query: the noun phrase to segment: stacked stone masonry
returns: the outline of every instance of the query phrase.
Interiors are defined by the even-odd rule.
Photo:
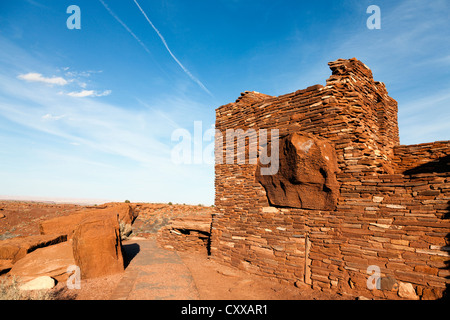
[[[205,253],[209,253],[210,247],[210,235],[212,219],[212,215],[205,215],[203,216],[195,216],[176,218],[171,220],[169,224],[160,229],[157,234],[157,241],[162,247],[179,251],[195,251]]]
[[[434,299],[442,297],[449,285],[450,181],[450,140],[416,145],[400,145],[397,118],[397,102],[388,95],[384,84],[373,80],[372,71],[361,62],[354,58],[347,60],[340,59],[329,64],[332,73],[325,86],[317,85],[293,93],[275,97],[255,92],[244,92],[236,102],[219,107],[216,111],[216,131],[215,200],[217,212],[213,219],[211,234],[211,255],[223,263],[288,283],[303,281],[322,291],[333,291],[356,296],[395,299],[400,298],[395,290],[370,289],[367,283],[373,267],[379,268],[381,279],[390,277],[399,283],[411,283],[417,296],[422,299]],[[339,193],[336,208],[328,211],[271,205],[265,188],[256,178],[257,163],[251,157],[244,163],[229,162],[225,157],[227,145],[220,143],[227,129],[242,130],[278,129],[280,138],[297,133],[327,140],[335,149],[338,168],[336,178],[339,185]],[[248,137],[244,148],[240,148],[237,152],[249,152],[255,142]],[[237,148],[237,138],[233,146]]]

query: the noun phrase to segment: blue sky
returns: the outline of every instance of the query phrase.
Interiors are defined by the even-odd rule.
[[[390,96],[398,101],[401,144],[412,144],[450,139],[450,2],[446,0],[370,1],[354,1],[176,0],[2,0],[0,8],[0,195],[64,198],[86,198],[135,201],[214,204],[214,166],[208,163],[176,165],[171,159],[171,151],[177,143],[170,138],[176,128],[183,128],[194,134],[194,121],[201,121],[204,131],[215,123],[215,108],[233,101],[246,89],[273,95],[281,95],[316,84],[324,84],[330,73],[327,63],[340,58],[358,58],[371,68],[375,79],[386,84]],[[373,4],[381,8],[381,30],[370,30],[366,27],[367,7]],[[81,30],[68,30],[66,22],[70,15],[66,11],[70,5],[78,5],[81,11]]]

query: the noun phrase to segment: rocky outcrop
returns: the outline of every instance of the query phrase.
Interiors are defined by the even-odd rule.
[[[305,209],[328,210],[335,210],[339,193],[339,185],[336,179],[336,173],[338,169],[334,147],[326,140],[307,134],[293,133],[280,140],[279,145],[279,169],[277,173],[272,175],[261,175],[261,169],[263,166],[259,163],[256,170],[256,180],[261,183],[266,190],[268,199],[271,205],[275,206]]]
[[[19,277],[24,280],[29,280],[41,276],[48,276],[60,281],[64,281],[68,279],[67,268],[71,265],[76,265],[75,261],[73,257],[71,241],[69,241],[43,248],[38,249],[29,254],[14,264],[8,274]]]
[[[123,271],[124,267],[121,242],[122,238],[131,233],[131,226],[138,215],[130,204],[116,203],[110,203],[97,207],[90,207],[84,210],[69,215],[47,220],[40,223],[40,235],[21,237],[0,241],[0,273],[9,272],[10,275],[15,275],[27,280],[42,276],[49,276],[59,281],[67,279],[67,267],[74,265],[80,267],[82,278],[93,278]]]
[[[23,284],[18,288],[23,291],[40,290],[47,290],[53,288],[56,284],[54,279],[48,276],[41,276],[27,282]]]
[[[0,259],[0,275],[7,272],[11,269],[13,265],[12,260],[6,259]]]
[[[122,272],[124,269],[124,264],[122,252],[122,247],[119,229],[119,222],[115,216],[108,214],[89,217],[82,221],[75,229],[73,236],[73,255],[75,260],[75,264],[80,268],[82,279],[94,278]]]
[[[119,224],[122,231],[122,236],[123,238],[130,234],[132,229],[131,228],[132,224],[137,217],[137,213],[130,204],[122,203],[111,203],[96,207],[91,207],[67,216],[59,217],[41,222],[40,227],[40,234],[66,234],[70,239],[76,227],[84,220],[89,217],[104,215],[119,216]]]
[[[11,263],[14,263],[24,257],[29,253],[37,249],[62,242],[67,241],[67,236],[59,234],[52,234],[50,235],[39,235],[24,237],[18,237],[1,241],[0,242],[0,260],[11,260]]]

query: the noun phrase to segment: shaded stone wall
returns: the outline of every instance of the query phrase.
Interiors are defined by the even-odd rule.
[[[302,281],[322,290],[331,290],[350,294],[390,298],[398,298],[397,292],[390,290],[369,290],[367,286],[368,268],[375,265],[379,268],[382,279],[390,277],[399,282],[411,283],[417,295],[425,299],[440,297],[448,284],[448,235],[450,228],[448,217],[450,202],[448,157],[450,153],[450,142],[446,141],[412,146],[399,146],[396,101],[389,96],[383,83],[374,81],[370,70],[357,59],[341,60],[329,63],[332,73],[325,86],[317,85],[285,95],[274,97],[254,92],[244,92],[236,102],[225,105],[216,110],[216,128],[224,136],[227,129],[242,129],[245,133],[252,129],[279,129],[280,140],[296,133],[310,136],[313,141],[325,139],[334,147],[338,169],[336,176],[339,188],[336,210],[301,209],[290,206],[271,205],[265,188],[256,177],[257,164],[250,157],[245,164],[226,163],[226,146],[216,141],[216,156],[215,179],[217,215],[213,219],[211,239],[211,253],[218,261],[289,283]],[[244,146],[235,153],[248,152],[255,142],[248,137]],[[237,149],[237,138],[233,146]]]
[[[204,216],[191,216],[172,219],[169,224],[160,229],[157,234],[157,240],[160,245],[165,248],[180,251],[195,251],[205,253],[209,253],[210,247],[210,236],[212,217],[211,215],[206,215]]]

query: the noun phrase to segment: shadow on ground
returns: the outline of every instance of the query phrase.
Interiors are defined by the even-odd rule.
[[[122,250],[124,261],[124,265],[125,269],[126,269],[135,256],[140,252],[140,248],[139,244],[135,243],[130,243],[132,244],[126,244],[122,246]]]

